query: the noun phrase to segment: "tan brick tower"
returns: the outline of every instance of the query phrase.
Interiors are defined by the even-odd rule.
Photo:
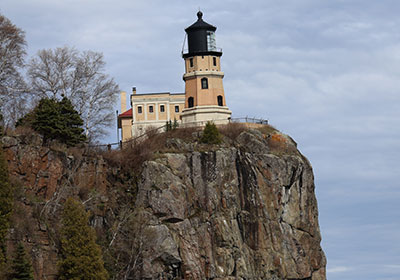
[[[225,76],[221,69],[220,59],[222,55],[222,50],[216,47],[215,35],[216,27],[205,22],[201,19],[203,15],[200,11],[197,13],[198,19],[194,24],[185,29],[188,40],[188,52],[182,54],[185,61],[185,73],[182,78],[185,82],[185,108],[182,112],[181,117],[183,124],[203,125],[208,121],[212,121],[217,124],[221,124],[228,123],[232,113],[226,105],[222,79]]]

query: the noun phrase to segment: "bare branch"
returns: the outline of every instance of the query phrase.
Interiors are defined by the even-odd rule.
[[[74,49],[67,47],[39,51],[36,58],[32,59],[29,64],[28,74],[30,78],[33,92],[40,97],[51,97],[60,99],[62,95],[70,99],[76,109],[80,114],[84,122],[87,137],[92,140],[101,135],[105,127],[111,126],[113,119],[113,105],[116,101],[119,90],[115,81],[104,73],[105,64],[103,56],[100,52],[86,51],[80,53]]]
[[[26,46],[25,35],[23,31],[11,23],[9,19],[0,14],[0,109],[2,112],[6,125],[13,125],[16,120],[16,115],[12,113],[20,110],[24,111],[22,107],[17,109],[16,105],[24,103],[20,100],[25,98],[21,95],[26,90],[26,85],[20,71],[24,65],[24,57],[26,54]]]

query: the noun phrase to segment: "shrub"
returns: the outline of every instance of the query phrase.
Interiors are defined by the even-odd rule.
[[[221,126],[219,129],[220,133],[232,140],[235,140],[243,131],[247,130],[246,126],[244,124],[240,123],[229,123],[229,124]]]
[[[215,124],[211,122],[207,122],[207,123],[203,131],[203,134],[200,140],[201,143],[210,144],[217,144],[221,143],[221,135],[218,130]]]

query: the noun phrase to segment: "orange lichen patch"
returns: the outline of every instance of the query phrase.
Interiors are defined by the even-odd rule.
[[[274,133],[268,137],[268,144],[270,148],[273,153],[282,154],[291,154],[293,155],[298,153],[296,146],[290,139],[289,137],[283,134],[279,133]]]
[[[269,139],[269,143],[271,147],[272,148],[276,148],[283,147],[287,146],[288,142],[286,137],[281,134],[273,134]]]

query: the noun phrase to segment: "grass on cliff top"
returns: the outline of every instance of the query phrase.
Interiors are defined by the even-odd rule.
[[[133,141],[125,144],[123,150],[115,150],[104,152],[103,157],[112,165],[120,167],[122,171],[138,173],[144,162],[156,158],[160,153],[171,152],[183,152],[189,149],[200,151],[206,151],[214,149],[222,145],[233,145],[236,138],[244,131],[251,129],[246,124],[240,123],[229,123],[231,124],[217,126],[219,132],[222,136],[222,144],[201,144],[202,128],[181,128],[161,133],[154,131],[148,131],[147,137],[139,141]],[[256,128],[262,133],[274,153],[286,153],[288,149],[281,138],[271,140],[272,136],[280,132],[270,125],[263,125]],[[177,138],[180,141],[170,141]]]
[[[174,152],[183,151],[187,145],[191,145],[208,146],[205,144],[199,144],[200,140],[202,128],[195,128],[180,128],[162,133],[158,133],[154,131],[149,131],[146,138],[140,141],[133,141],[125,144],[124,148],[121,150],[115,150],[104,152],[103,157],[112,164],[120,167],[125,171],[138,171],[144,162],[153,158],[159,153],[168,152]],[[239,123],[234,123],[217,127],[221,134],[231,141],[240,135],[240,133],[247,129],[245,126]],[[171,145],[170,139],[178,139],[182,141]],[[182,142],[182,146],[178,145]]]

